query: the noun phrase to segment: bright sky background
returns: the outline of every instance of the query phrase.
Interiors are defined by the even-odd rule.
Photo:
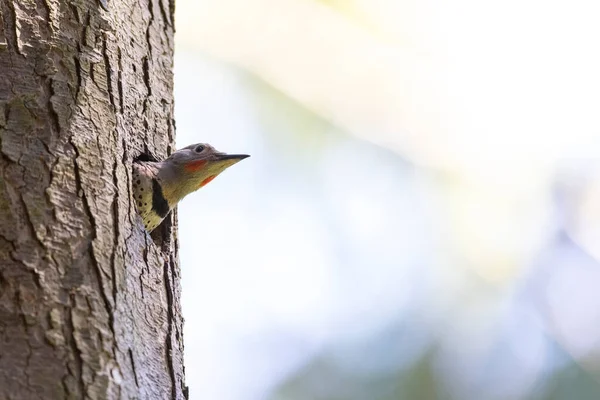
[[[595,381],[600,375],[599,229],[600,63],[600,3],[592,1],[534,1],[334,0],[178,0],[176,10],[176,109],[178,146],[207,141],[223,151],[253,155],[183,202],[179,209],[187,379],[192,398],[209,400],[375,398],[371,386],[363,396],[359,377],[350,395],[326,373],[310,378],[322,358],[345,374],[361,377],[406,371],[427,355],[435,382],[458,399],[524,399],[551,389],[550,378],[573,359]]]

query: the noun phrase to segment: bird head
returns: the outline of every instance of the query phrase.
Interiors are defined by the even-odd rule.
[[[220,152],[208,144],[201,143],[188,146],[178,150],[171,154],[167,159],[162,162],[158,175],[160,179],[163,192],[168,202],[173,206],[184,197],[188,194],[197,190],[206,185],[227,168],[250,156],[243,154],[228,154]]]

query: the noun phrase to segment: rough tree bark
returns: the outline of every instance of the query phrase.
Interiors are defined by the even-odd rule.
[[[176,238],[169,218],[152,238],[145,232],[131,198],[131,162],[138,157],[167,156],[174,141],[173,102],[173,0],[101,0],[0,0],[0,399],[181,399],[185,397],[179,275]]]

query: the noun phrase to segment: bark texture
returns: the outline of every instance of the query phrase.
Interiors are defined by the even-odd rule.
[[[173,102],[173,0],[0,0],[0,399],[184,399],[182,325],[177,245],[170,218],[152,239],[146,232],[134,208],[131,189],[131,162],[138,157],[166,157],[174,141]]]

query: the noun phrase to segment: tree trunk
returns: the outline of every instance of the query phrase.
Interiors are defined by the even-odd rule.
[[[171,218],[167,219],[152,238],[145,232],[131,197],[131,163],[137,158],[165,158],[174,142],[173,101],[173,0],[40,0],[0,0],[0,399],[179,399],[186,398],[183,371],[183,347],[177,243]]]

